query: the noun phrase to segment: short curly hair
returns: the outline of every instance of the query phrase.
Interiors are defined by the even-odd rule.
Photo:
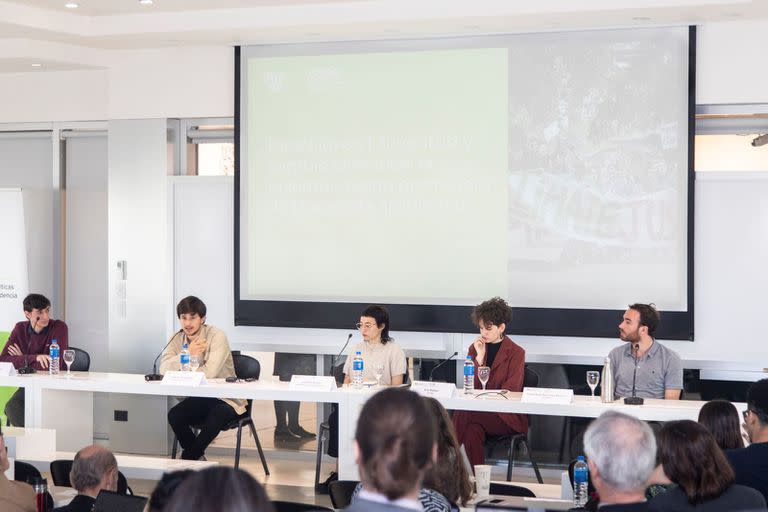
[[[471,317],[473,322],[477,327],[481,323],[494,325],[498,326],[502,324],[508,325],[511,321],[512,317],[512,309],[505,300],[499,297],[495,297],[481,303],[474,308]]]

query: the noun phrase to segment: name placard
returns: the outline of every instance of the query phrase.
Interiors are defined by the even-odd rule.
[[[570,404],[573,399],[573,389],[543,388],[534,388],[524,387],[521,402],[534,403],[559,404]]]
[[[17,373],[12,363],[8,362],[0,362],[0,376],[15,376]]]
[[[335,378],[330,376],[297,375],[293,375],[289,384],[289,389],[317,390],[320,391],[331,391],[337,389]]]
[[[207,384],[204,372],[178,371],[167,371],[164,375],[161,384],[169,385],[198,386]]]
[[[456,392],[456,386],[452,383],[422,381],[413,381],[411,385],[411,390],[423,396],[429,396],[437,398],[452,398]]]

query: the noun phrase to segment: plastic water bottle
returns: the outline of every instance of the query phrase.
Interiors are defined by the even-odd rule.
[[[588,500],[588,485],[589,471],[587,463],[585,461],[585,456],[578,456],[576,464],[574,466],[574,489],[573,493],[574,497],[574,507],[584,507]]]
[[[363,379],[364,361],[360,351],[356,351],[352,364],[352,375],[351,380],[353,387],[358,389],[362,388],[363,384]]]
[[[474,363],[471,356],[467,355],[464,365],[464,376],[463,389],[465,394],[469,394],[473,392],[474,388],[474,378],[475,370]]]
[[[49,365],[49,375],[58,375],[60,368],[60,348],[57,342],[57,340],[53,339],[49,347],[50,364]]]
[[[180,354],[180,367],[181,371],[192,371],[190,363],[190,352],[186,340],[184,340]]]

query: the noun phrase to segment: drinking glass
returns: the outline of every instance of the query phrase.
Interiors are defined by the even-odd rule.
[[[490,367],[486,366],[482,366],[477,369],[477,373],[479,381],[481,382],[483,391],[485,391],[487,382],[488,382],[490,374]]]
[[[377,387],[380,387],[380,381],[383,376],[384,372],[384,364],[380,363],[374,366],[375,378],[376,376],[377,383]]]
[[[63,352],[63,359],[67,366],[67,377],[71,377],[71,366],[75,359],[75,350],[68,349]]]
[[[200,365],[200,361],[199,356],[191,355],[190,358],[190,367],[192,372],[196,372]]]
[[[586,379],[587,383],[591,390],[592,394],[593,400],[595,396],[595,389],[599,383],[600,377],[600,373],[597,371],[586,371]]]

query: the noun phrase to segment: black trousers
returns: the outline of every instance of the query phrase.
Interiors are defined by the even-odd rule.
[[[196,460],[203,456],[206,448],[226,425],[239,417],[232,407],[221,400],[214,398],[188,397],[168,411],[168,420],[183,450],[181,459]],[[192,426],[201,430],[195,437]]]
[[[19,427],[23,427],[25,422],[25,397],[24,388],[20,387],[11,397],[6,404],[4,411],[8,422],[12,426]]]

